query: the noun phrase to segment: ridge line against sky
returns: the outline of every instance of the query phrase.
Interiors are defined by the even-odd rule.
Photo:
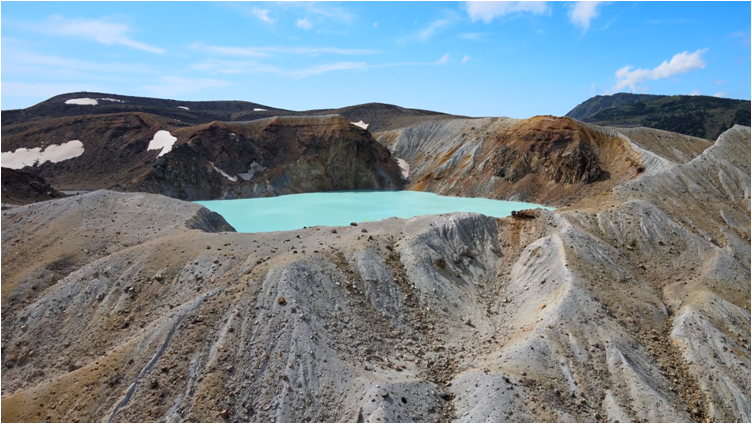
[[[376,101],[469,116],[509,116],[522,119],[537,114],[563,115],[589,97],[625,91],[637,93],[703,95],[750,99],[750,2],[683,3],[587,2],[494,2],[342,3],[255,2],[207,3],[5,2],[2,6],[2,110],[27,107],[60,93],[82,91],[191,100],[245,100],[291,110],[331,108]]]

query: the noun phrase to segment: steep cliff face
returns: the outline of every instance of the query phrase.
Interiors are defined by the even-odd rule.
[[[408,162],[410,166],[408,189],[435,192],[441,194],[508,199],[560,205],[610,187],[634,177],[644,170],[641,157],[625,139],[612,130],[586,125],[568,118],[541,116],[523,120],[496,118],[451,120],[421,124],[403,129],[376,133],[375,136],[392,150],[395,156]]]
[[[216,122],[201,126],[184,128],[173,133],[178,138],[172,151],[157,159],[152,170],[126,185],[126,189],[162,193],[182,199],[243,198],[320,191],[371,189],[382,190],[394,190],[402,187],[399,168],[389,151],[374,140],[369,133],[337,115],[318,117],[279,117],[244,123],[222,123]]]
[[[178,121],[142,113],[125,113],[114,115],[80,116],[4,126],[2,142],[4,159],[14,152],[26,154],[26,150],[47,150],[69,142],[80,143],[82,151],[77,155],[38,163],[22,168],[44,178],[56,187],[69,190],[93,190],[103,188],[157,193],[188,200],[267,196],[316,191],[372,189],[390,190],[402,188],[402,180],[398,166],[388,150],[375,141],[367,131],[352,124],[346,119],[337,115],[308,117],[279,117],[247,122],[224,123],[219,121],[190,127]]]

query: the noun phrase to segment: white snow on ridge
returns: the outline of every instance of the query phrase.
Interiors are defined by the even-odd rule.
[[[160,130],[155,134],[153,138],[150,142],[147,150],[155,150],[162,149],[162,150],[157,157],[164,155],[170,151],[177,138],[171,135],[169,131],[164,130]]]
[[[73,140],[59,145],[54,144],[46,147],[43,151],[40,147],[30,149],[24,148],[19,148],[12,152],[1,152],[0,157],[3,167],[15,169],[20,169],[29,166],[33,166],[40,165],[48,161],[56,163],[77,157],[84,153],[84,148],[83,143],[79,140]]]
[[[72,105],[98,105],[98,103],[97,99],[85,98],[80,98],[76,99],[70,99],[66,101],[65,100],[65,104]]]
[[[238,180],[237,176],[231,176],[216,166],[215,166],[213,162],[210,162],[211,165],[214,169],[215,170],[221,174],[229,180],[233,182],[237,182]]]
[[[361,120],[357,122],[352,122],[350,123],[356,126],[360,127],[364,129],[367,129],[369,125],[370,124],[365,123]]]
[[[191,110],[187,107],[183,106],[177,106],[177,108],[187,110]]]
[[[72,105],[99,105],[99,101],[105,101],[121,103],[125,103],[126,101],[112,98],[98,98],[94,99],[90,98],[78,98],[76,99],[70,99],[65,102],[65,104]]]
[[[267,111],[267,109],[259,108],[254,108],[253,111]]]
[[[244,173],[239,173],[238,176],[240,176],[243,180],[247,181],[252,179],[255,173],[260,172],[262,172],[266,170],[266,168],[262,166],[255,161],[250,164],[248,172]]]

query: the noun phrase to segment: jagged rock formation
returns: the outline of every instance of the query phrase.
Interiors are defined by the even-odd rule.
[[[80,156],[54,163],[48,162],[32,167],[26,167],[61,189],[74,190],[93,190],[103,188],[152,192],[188,200],[265,196],[314,191],[369,189],[401,189],[401,178],[399,168],[387,149],[379,145],[367,132],[339,116],[295,117],[279,117],[247,122],[222,123],[216,122],[195,126],[157,116],[141,113],[80,116],[4,126],[2,142],[6,153],[21,148],[45,147],[57,143],[80,140],[84,150]],[[160,150],[149,150],[150,142],[159,131],[166,131],[178,138],[163,156]]]
[[[399,167],[387,149],[377,143],[367,131],[352,124],[343,117],[333,115],[320,117],[278,117],[244,123],[215,123],[176,130],[174,134],[178,138],[172,151],[157,159],[152,170],[125,185],[125,189],[160,193],[181,199],[246,198],[308,192],[366,189],[401,189],[401,179]]]
[[[7,204],[20,205],[57,198],[65,197],[65,194],[52,187],[41,178],[27,172],[2,167],[2,203]]]
[[[439,194],[504,199],[561,205],[607,189],[637,176],[646,167],[641,156],[624,137],[612,130],[588,125],[566,118],[540,116],[525,120],[505,118],[460,119],[426,123],[398,130],[379,132],[374,135],[397,156],[410,164],[410,179],[407,189],[435,192]]]
[[[636,133],[634,140],[614,132],[539,117],[528,122],[507,120],[474,121],[491,134],[530,125],[536,132],[558,128],[561,150],[583,158],[568,162],[555,158],[553,144],[542,151],[521,131],[501,144],[516,149],[534,172],[524,178],[548,178],[553,185],[595,185],[584,181],[598,165],[602,173],[611,172],[612,184],[591,195],[586,189],[572,190],[573,204],[557,211],[525,212],[526,218],[495,219],[473,214],[392,219],[336,229],[318,227],[282,233],[236,234],[202,207],[149,194],[98,192],[2,211],[2,421],[750,421],[750,128],[738,126],[724,133],[713,146],[703,149],[689,138],[676,146],[680,160],[660,156],[648,148],[662,133]],[[435,155],[439,139],[414,147],[416,157]],[[551,163],[574,164],[555,183]],[[489,143],[470,143],[457,162]],[[460,138],[467,123],[453,123],[451,126]],[[414,159],[420,177],[428,172]]]

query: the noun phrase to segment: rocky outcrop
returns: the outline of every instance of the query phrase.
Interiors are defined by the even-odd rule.
[[[402,188],[401,175],[397,163],[388,150],[376,142],[367,131],[352,124],[344,118],[335,115],[320,117],[279,117],[244,123],[213,123],[196,127],[183,128],[173,133],[179,139],[172,151],[157,159],[153,169],[125,186],[126,189],[161,193],[187,200],[224,198],[242,198],[272,196],[284,194],[341,190],[392,190]]]
[[[46,200],[65,197],[65,194],[52,187],[43,179],[27,172],[2,167],[2,203],[20,205]]]
[[[369,132],[352,124],[341,116],[279,117],[247,122],[224,123],[219,121],[192,127],[178,121],[141,113],[124,113],[115,115],[80,116],[4,126],[2,142],[4,151],[38,148],[75,140],[83,145],[83,153],[70,159],[34,165],[34,171],[57,187],[67,190],[82,190],[109,189],[152,192],[187,200],[258,197],[307,192],[341,190],[391,190],[403,187],[399,168],[389,151],[374,140]],[[161,148],[149,150],[152,141],[161,130],[177,140],[163,154]]]
[[[226,232],[197,205],[155,195],[100,192],[13,208],[2,212],[2,325],[3,421],[295,421],[404,422],[640,421],[667,422],[750,421],[750,360],[750,128],[737,126],[692,159],[679,164],[637,147],[646,171],[607,191],[555,211],[525,211],[525,218],[496,219],[469,213],[370,222],[336,229],[316,227],[287,232],[246,234]]]
[[[458,119],[420,124],[399,130],[379,132],[374,135],[392,151],[395,156],[406,161],[411,168],[407,189],[433,192],[446,195],[484,197],[563,205],[614,186],[640,174],[645,169],[640,155],[629,142],[612,130],[586,125],[571,119],[540,116],[524,120],[517,120],[506,118]]]

